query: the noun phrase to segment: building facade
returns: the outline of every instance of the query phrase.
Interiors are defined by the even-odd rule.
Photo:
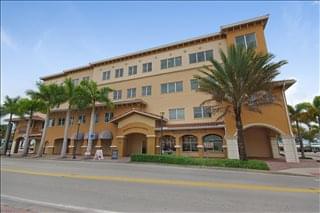
[[[94,140],[92,155],[98,149],[102,149],[104,155],[110,155],[113,149],[118,150],[120,156],[129,156],[134,153],[144,153],[153,154],[163,152],[190,156],[228,158],[235,159],[239,158],[235,124],[233,114],[229,113],[219,120],[220,114],[212,111],[207,106],[200,106],[202,102],[211,96],[197,91],[198,83],[193,77],[204,65],[210,65],[210,58],[220,60],[219,51],[226,51],[227,47],[234,44],[254,48],[259,52],[266,53],[267,49],[264,32],[268,19],[268,15],[259,17],[221,27],[219,32],[124,55],[91,63],[86,66],[79,67],[41,78],[46,84],[55,83],[60,84],[67,78],[71,78],[76,85],[86,78],[96,81],[99,87],[108,86],[114,90],[109,96],[116,106],[111,110],[101,104],[97,105],[95,119],[94,134],[88,135],[91,109],[71,112],[68,142],[68,151],[70,155],[75,145],[77,154],[83,155],[88,144],[88,136]],[[299,162],[286,106],[285,90],[295,83],[294,79],[274,82],[273,95],[274,103],[267,103],[260,107],[261,113],[249,111],[250,106],[244,106],[242,117],[245,131],[246,149],[249,157],[258,158],[279,158],[278,142],[280,137],[283,143],[287,162]],[[61,151],[67,105],[62,105],[52,111],[46,138],[45,154],[59,154]]]

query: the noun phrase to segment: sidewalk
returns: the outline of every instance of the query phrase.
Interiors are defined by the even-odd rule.
[[[282,173],[297,175],[304,175],[311,176],[320,177],[320,163],[315,160],[309,159],[300,159],[300,163],[286,163],[284,159],[280,158],[281,159],[277,159],[265,160],[269,167],[271,172],[277,173]]]

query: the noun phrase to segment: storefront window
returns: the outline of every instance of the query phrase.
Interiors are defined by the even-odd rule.
[[[182,139],[183,151],[198,151],[197,146],[197,138],[195,136],[191,135],[185,135],[187,136],[183,136]]]
[[[203,141],[204,151],[207,152],[222,152],[223,150],[223,146],[222,148],[223,142],[223,141],[222,137],[217,135],[211,134],[212,135],[208,135],[204,137],[203,136]]]

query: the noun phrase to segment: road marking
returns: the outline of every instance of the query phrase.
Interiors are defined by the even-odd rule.
[[[51,207],[60,209],[76,211],[83,212],[102,213],[114,213],[116,212],[104,210],[98,209],[89,208],[77,206],[67,205],[60,204],[34,200],[28,199],[23,198],[14,196],[6,195],[2,195],[1,193],[1,198],[4,198],[9,200],[27,203],[29,203],[42,206],[45,207]]]
[[[106,181],[126,182],[131,183],[151,184],[162,185],[173,185],[182,186],[197,187],[218,188],[231,189],[254,190],[262,191],[283,192],[311,193],[320,193],[320,188],[297,188],[285,187],[262,185],[243,184],[233,183],[216,182],[200,181],[174,180],[166,179],[161,179],[141,178],[121,176],[93,176],[76,174],[66,173],[58,173],[40,172],[28,170],[18,169],[6,169],[1,169],[1,171],[21,174],[41,176],[55,177],[59,177],[75,179],[95,180]]]

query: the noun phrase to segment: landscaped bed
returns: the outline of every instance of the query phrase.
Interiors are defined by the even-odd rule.
[[[233,159],[222,159],[200,158],[196,158],[180,156],[170,155],[152,155],[140,154],[136,154],[131,156],[131,161],[134,162],[150,162],[167,164],[188,165],[202,166],[211,167],[218,167],[241,168],[249,169],[264,170],[269,170],[269,168],[266,162],[258,160],[248,160],[244,161]]]

